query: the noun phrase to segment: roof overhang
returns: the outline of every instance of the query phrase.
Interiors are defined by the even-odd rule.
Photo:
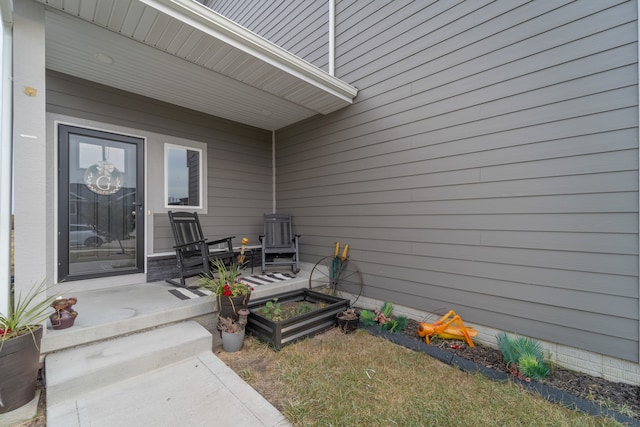
[[[319,114],[328,114],[351,104],[358,91],[353,87],[193,0],[77,0],[72,2],[61,0],[37,0],[46,5],[46,65],[49,69],[234,121],[269,130],[275,130]]]

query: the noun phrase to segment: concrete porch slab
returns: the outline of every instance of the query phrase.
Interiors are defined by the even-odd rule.
[[[75,296],[79,299],[74,308],[79,314],[73,326],[62,330],[54,330],[48,321],[42,343],[41,353],[45,354],[72,347],[105,340],[143,330],[212,314],[215,306],[213,297],[204,297],[182,300],[173,295],[168,291],[177,288],[165,282],[148,282],[114,286],[95,290],[65,293],[63,297]],[[312,265],[306,264],[295,278],[267,285],[255,286],[252,298],[258,298],[292,290],[308,287],[309,275]],[[118,276],[111,278],[114,282],[118,281]],[[271,271],[283,271],[275,269]],[[82,284],[78,281],[78,287]]]

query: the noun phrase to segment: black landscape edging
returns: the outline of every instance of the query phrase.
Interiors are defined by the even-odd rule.
[[[591,415],[612,418],[619,422],[627,425],[640,427],[640,420],[626,416],[616,411],[604,408],[588,400],[581,398],[548,385],[534,381],[529,382],[519,379],[508,374],[476,363],[450,352],[434,346],[428,345],[421,340],[416,340],[399,333],[392,333],[375,326],[364,326],[359,327],[366,330],[374,335],[382,337],[392,342],[412,350],[423,352],[436,359],[450,365],[455,366],[466,372],[479,372],[492,379],[500,381],[510,380],[521,385],[530,392],[534,392],[551,402],[560,404],[571,409],[576,409]]]

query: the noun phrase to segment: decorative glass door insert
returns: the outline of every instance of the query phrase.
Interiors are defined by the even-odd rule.
[[[58,280],[69,280],[139,272],[143,271],[144,226],[143,189],[143,139],[64,125],[59,125],[59,132],[59,260]]]

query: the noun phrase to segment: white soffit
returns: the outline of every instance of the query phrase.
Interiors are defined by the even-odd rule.
[[[50,69],[195,110],[269,130],[275,130],[317,114],[328,114],[351,104],[357,93],[356,89],[192,0],[38,0],[49,6],[46,15],[46,64]]]

